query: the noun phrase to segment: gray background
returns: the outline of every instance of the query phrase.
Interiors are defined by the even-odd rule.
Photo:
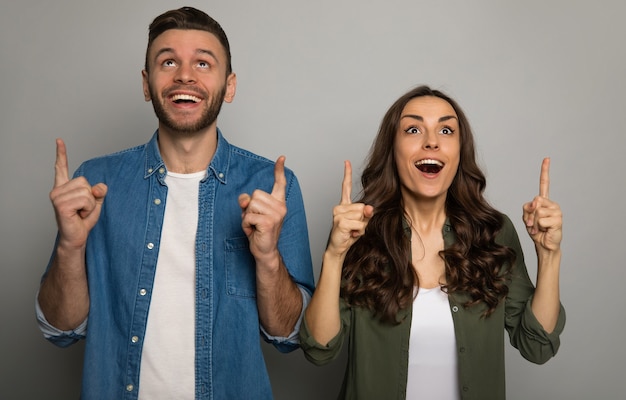
[[[394,100],[411,87],[424,82],[449,93],[464,107],[475,129],[480,162],[488,177],[488,200],[515,220],[522,239],[531,276],[536,272],[534,252],[521,223],[521,205],[537,193],[541,158],[552,156],[551,197],[561,203],[565,220],[562,297],[569,316],[559,355],[542,367],[525,362],[514,349],[507,349],[507,383],[509,399],[624,399],[624,296],[618,295],[626,279],[621,254],[624,248],[622,230],[626,220],[621,198],[624,194],[623,158],[626,142],[624,127],[626,57],[624,51],[626,4],[622,1],[328,1],[291,1],[283,0],[210,2],[150,0],[66,1],[21,0],[0,5],[0,168],[1,267],[0,290],[0,399],[66,399],[78,397],[81,369],[82,345],[60,350],[43,340],[35,324],[33,304],[38,282],[52,248],[55,224],[48,194],[53,181],[54,139],[61,136],[67,142],[72,171],[84,159],[146,142],[157,125],[150,104],[143,101],[140,76],[150,20],[163,11],[188,4],[204,9],[221,23],[230,37],[239,86],[235,102],[224,107],[218,124],[231,142],[271,158],[283,154],[300,179],[306,204],[316,278],[330,223],[331,208],[339,199],[344,159],[351,159],[358,175],[383,113]],[[321,369],[308,364],[300,351],[284,356],[266,346],[266,358],[277,399],[333,399],[340,383],[345,358]]]

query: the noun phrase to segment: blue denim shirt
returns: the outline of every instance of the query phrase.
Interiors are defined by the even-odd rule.
[[[167,196],[166,169],[158,150],[158,131],[147,144],[87,161],[80,166],[74,176],[85,176],[91,184],[103,182],[109,187],[99,221],[91,232],[87,243],[86,257],[90,303],[86,334],[66,331],[46,338],[63,348],[86,337],[82,392],[82,399],[137,399],[143,339],[145,334]],[[237,201],[239,194],[260,189],[270,193],[274,182],[274,162],[229,144],[218,129],[218,147],[199,189],[199,217],[196,241],[196,308],[195,347],[196,399],[272,399],[272,393],[259,340],[261,330],[256,301],[255,261],[249,250],[248,241],[241,227],[241,210]],[[293,279],[304,293],[313,291],[314,282],[305,214],[300,188],[294,173],[286,168],[287,187],[286,192],[287,211],[278,245],[280,253]],[[299,345],[285,338],[274,338],[264,335],[264,339],[272,343],[282,352],[292,351]]]

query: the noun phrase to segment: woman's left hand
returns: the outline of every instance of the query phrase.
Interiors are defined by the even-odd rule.
[[[549,199],[549,173],[550,159],[545,157],[542,163],[540,176],[539,195],[535,197],[532,201],[523,205],[523,220],[530,236],[535,244],[537,251],[559,251],[562,237],[562,214],[559,204]]]

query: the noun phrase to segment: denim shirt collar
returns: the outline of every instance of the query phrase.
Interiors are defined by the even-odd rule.
[[[231,146],[223,136],[219,128],[217,128],[217,145],[215,153],[208,167],[207,176],[212,173],[219,182],[226,184],[229,170],[231,153]]]
[[[207,175],[212,174],[223,184],[227,184],[227,179],[230,161],[230,145],[222,134],[219,128],[217,128],[217,145],[215,153],[207,169]],[[163,160],[161,156],[158,144],[158,130],[156,130],[151,139],[147,144],[146,149],[146,160],[144,168],[144,179],[148,179],[152,175],[157,172],[163,177],[167,170]]]
[[[147,179],[151,176],[156,172],[159,171],[162,176],[165,172],[165,166],[163,161],[161,157],[158,145],[158,129],[153,135],[151,139],[146,146],[146,159],[144,169],[144,179]]]

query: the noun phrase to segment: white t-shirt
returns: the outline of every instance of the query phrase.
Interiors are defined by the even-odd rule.
[[[198,220],[198,205],[199,183],[206,175],[206,170],[191,174],[180,174],[169,172],[165,179],[168,189],[161,241],[141,360],[139,391],[139,400],[156,399],[195,399],[195,243]]]
[[[455,335],[453,321],[447,294],[438,287],[430,289],[420,288],[414,301],[409,348],[409,361],[406,399],[453,400],[460,399],[458,379],[458,366]]]

